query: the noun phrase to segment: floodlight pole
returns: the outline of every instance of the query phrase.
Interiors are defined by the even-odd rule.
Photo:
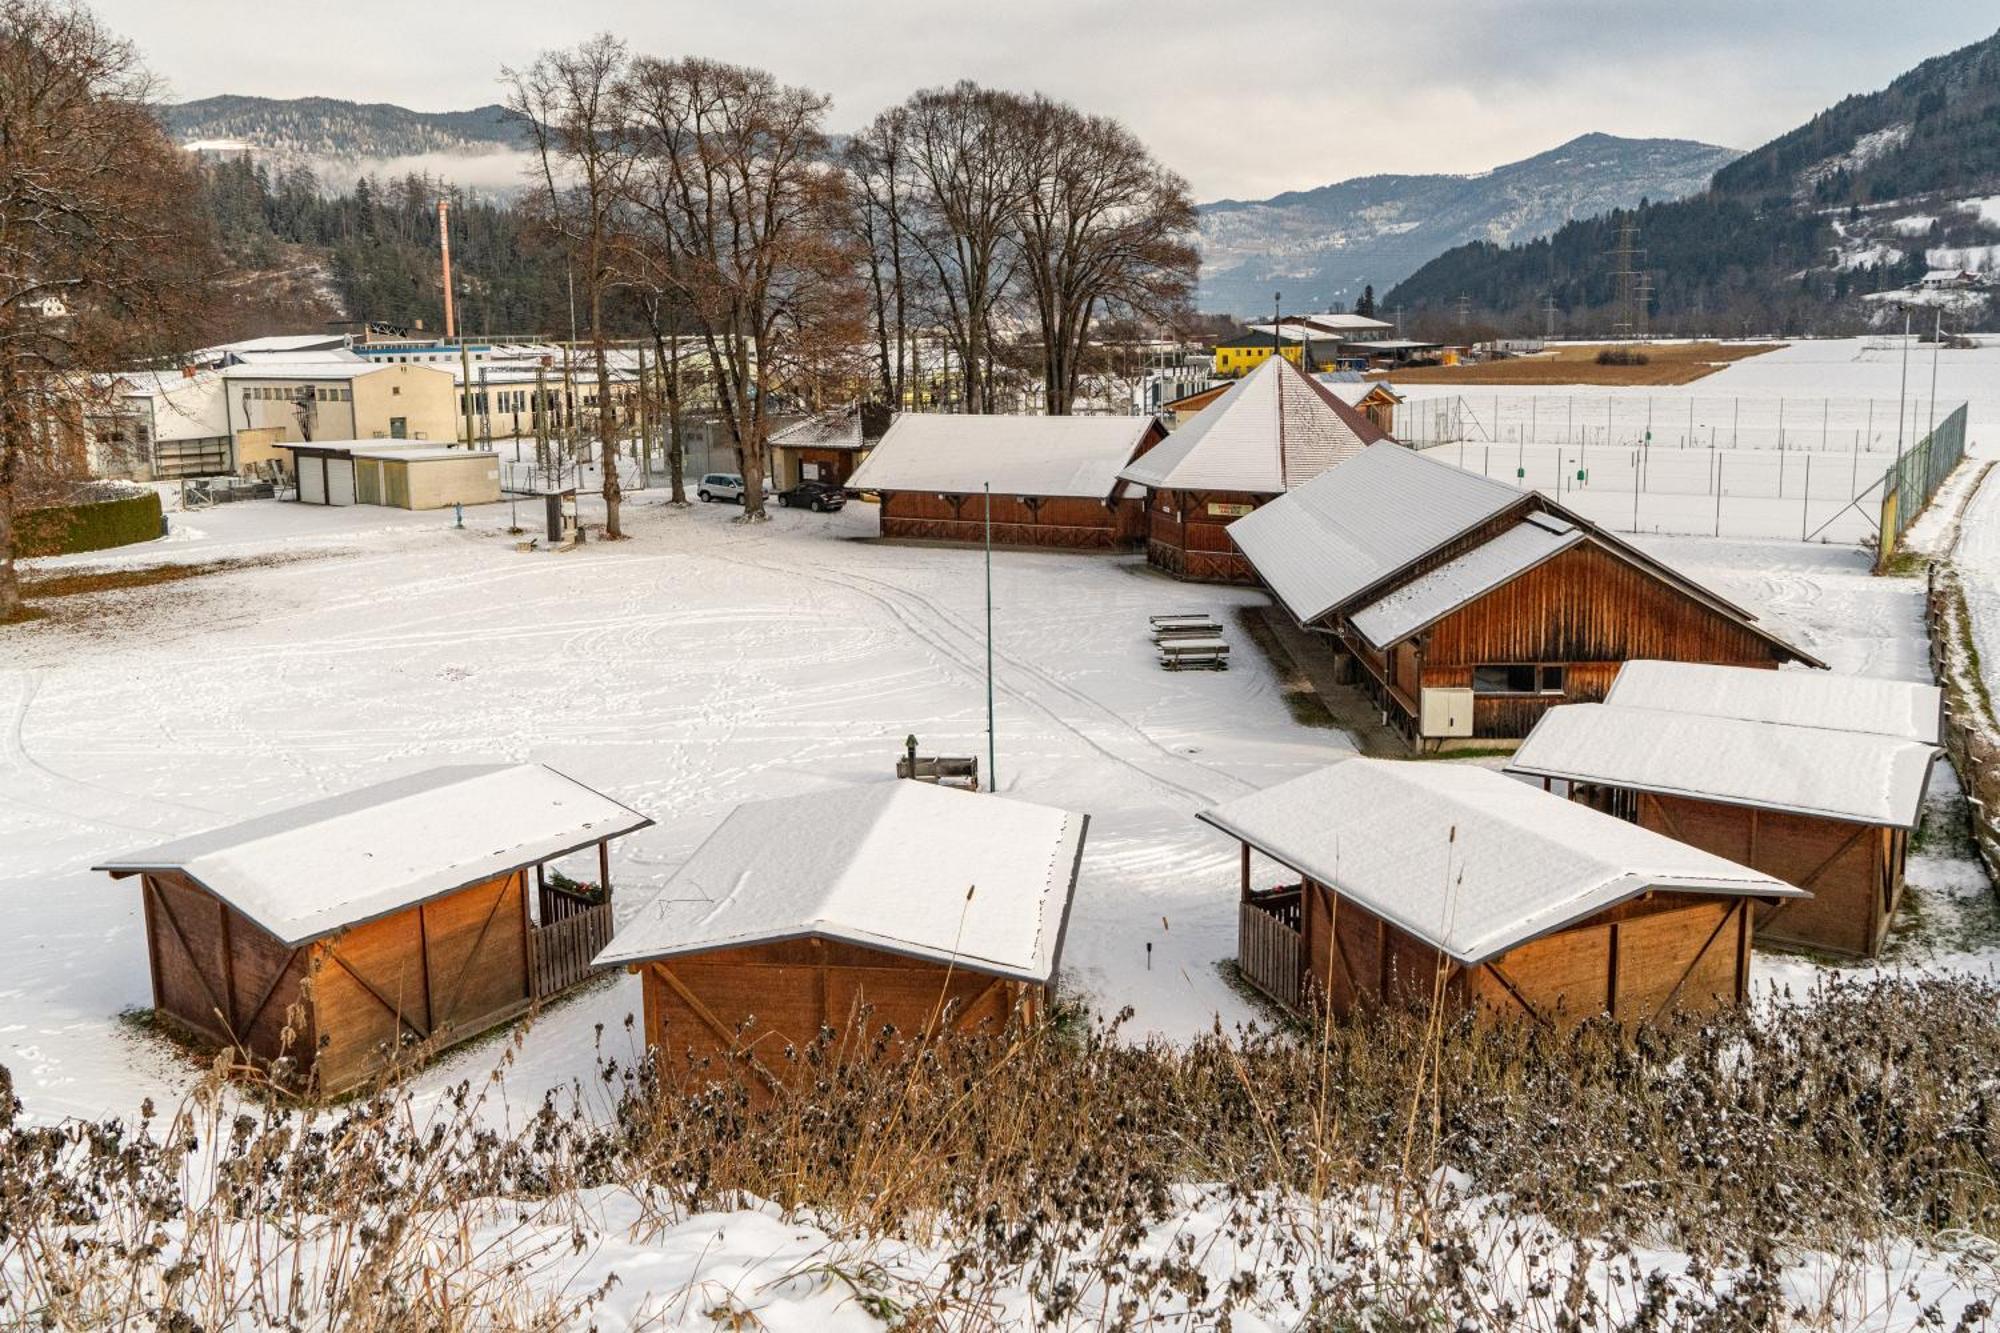
[[[1927,437],[1935,432],[1938,367],[1942,343],[1942,303],[1936,309],[1936,324],[1934,334],[1933,361],[1928,419]]]
[[[1910,330],[1910,308],[1906,303],[1903,308],[1905,315],[1905,327],[1903,339],[1901,379],[1899,385],[1899,400],[1897,454],[1897,463],[1901,462],[1904,450],[1904,425],[1906,414],[1907,379]]]
[[[983,484],[984,498],[984,550],[985,572],[987,726],[989,747],[988,791],[997,791],[997,755],[995,721],[993,610],[992,583],[992,539],[991,488],[990,481]]]

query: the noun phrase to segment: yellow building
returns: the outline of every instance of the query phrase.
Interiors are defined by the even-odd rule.
[[[1244,375],[1269,359],[1275,348],[1281,348],[1281,354],[1295,365],[1299,365],[1304,345],[1296,341],[1279,339],[1270,333],[1254,332],[1217,342],[1214,353],[1214,374],[1219,377],[1234,378]]]
[[[460,434],[452,374],[441,368],[417,365],[371,365],[352,358],[338,359],[329,355],[325,360],[265,360],[228,366],[223,371],[224,411],[232,438],[242,431],[276,432],[264,439],[269,443],[299,442],[310,439],[397,439],[452,441]]]

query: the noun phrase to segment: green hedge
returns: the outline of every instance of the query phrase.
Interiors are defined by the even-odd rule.
[[[151,540],[161,536],[162,510],[158,492],[149,489],[114,499],[29,510],[17,516],[15,527],[15,555],[20,556],[45,556],[98,550]]]

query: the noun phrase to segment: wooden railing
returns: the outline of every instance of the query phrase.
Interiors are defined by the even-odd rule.
[[[556,921],[532,929],[530,937],[535,998],[548,998],[581,982],[593,973],[592,959],[609,943],[613,933],[612,905],[608,902],[573,911]]]
[[[1239,912],[1238,971],[1248,983],[1286,1009],[1298,1009],[1300,1001],[1301,962],[1300,895],[1296,892],[1266,895],[1241,902]]]

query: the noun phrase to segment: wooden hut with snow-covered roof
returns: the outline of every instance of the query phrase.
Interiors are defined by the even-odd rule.
[[[1553,705],[1602,699],[1624,662],[1644,658],[1762,667],[1824,664],[1762,626],[1749,611],[1536,492],[1491,479],[1391,443],[1380,442],[1230,525],[1228,535],[1264,585],[1302,626],[1325,634],[1335,653],[1337,671],[1356,679],[1380,707],[1385,720],[1418,745],[1463,738],[1518,739]]]
[[[1164,439],[1167,431],[1156,417],[970,415],[903,413],[846,481],[847,490],[879,494],[879,529],[882,537],[978,545],[985,539],[989,487],[992,540],[997,544],[1073,549],[1112,549],[1136,545],[1144,529],[1141,493],[1120,479],[1120,470]]]
[[[140,876],[156,1015],[260,1064],[288,1057],[295,1086],[333,1095],[362,1083],[417,1044],[433,1049],[476,1036],[588,977],[591,955],[612,936],[607,843],[651,824],[645,816],[540,764],[442,766],[176,840],[99,864],[114,877]],[[598,874],[594,885],[548,878],[547,863],[595,848]]]
[[[1030,1020],[1043,1012],[1057,973],[1088,822],[1080,813],[910,781],[888,781],[749,803],[737,807],[596,959],[602,965],[625,964],[642,976],[646,1041],[670,1070],[700,1069],[710,1060],[742,1061],[770,1087],[784,1082],[786,1048],[804,1048],[824,1027],[843,1034],[865,1017],[871,1034],[886,1026],[903,1035],[999,1029],[1015,1016]]]
[[[1942,698],[1936,686],[1814,672],[1772,672],[1675,662],[1641,661],[1625,665],[1603,703],[1562,706],[1546,712],[1508,765],[1509,771],[1563,787],[1572,799],[1791,882],[1814,896],[1769,905],[1756,927],[1766,940],[1848,956],[1872,956],[1879,952],[1902,894],[1910,838],[1920,820],[1928,781],[1940,751]]]
[[[1746,997],[1756,904],[1802,899],[1802,891],[1771,876],[1548,793],[1494,771],[1472,765],[1355,757],[1209,810],[1198,817],[1242,843],[1238,965],[1245,979],[1285,1007],[1304,1011],[1324,1003],[1339,1017],[1376,1004],[1426,1004],[1437,995],[1452,1009],[1541,1022],[1573,1021],[1604,1014],[1638,1025],[1673,1012],[1740,1004]],[[1285,882],[1261,891],[1253,887],[1253,854],[1279,864]]]
[[[1209,582],[1253,582],[1254,572],[1226,535],[1226,526],[1387,436],[1384,431],[1290,361],[1272,357],[1238,381],[1119,475],[1126,481],[1146,488],[1146,546],[1149,562],[1181,579]]]

